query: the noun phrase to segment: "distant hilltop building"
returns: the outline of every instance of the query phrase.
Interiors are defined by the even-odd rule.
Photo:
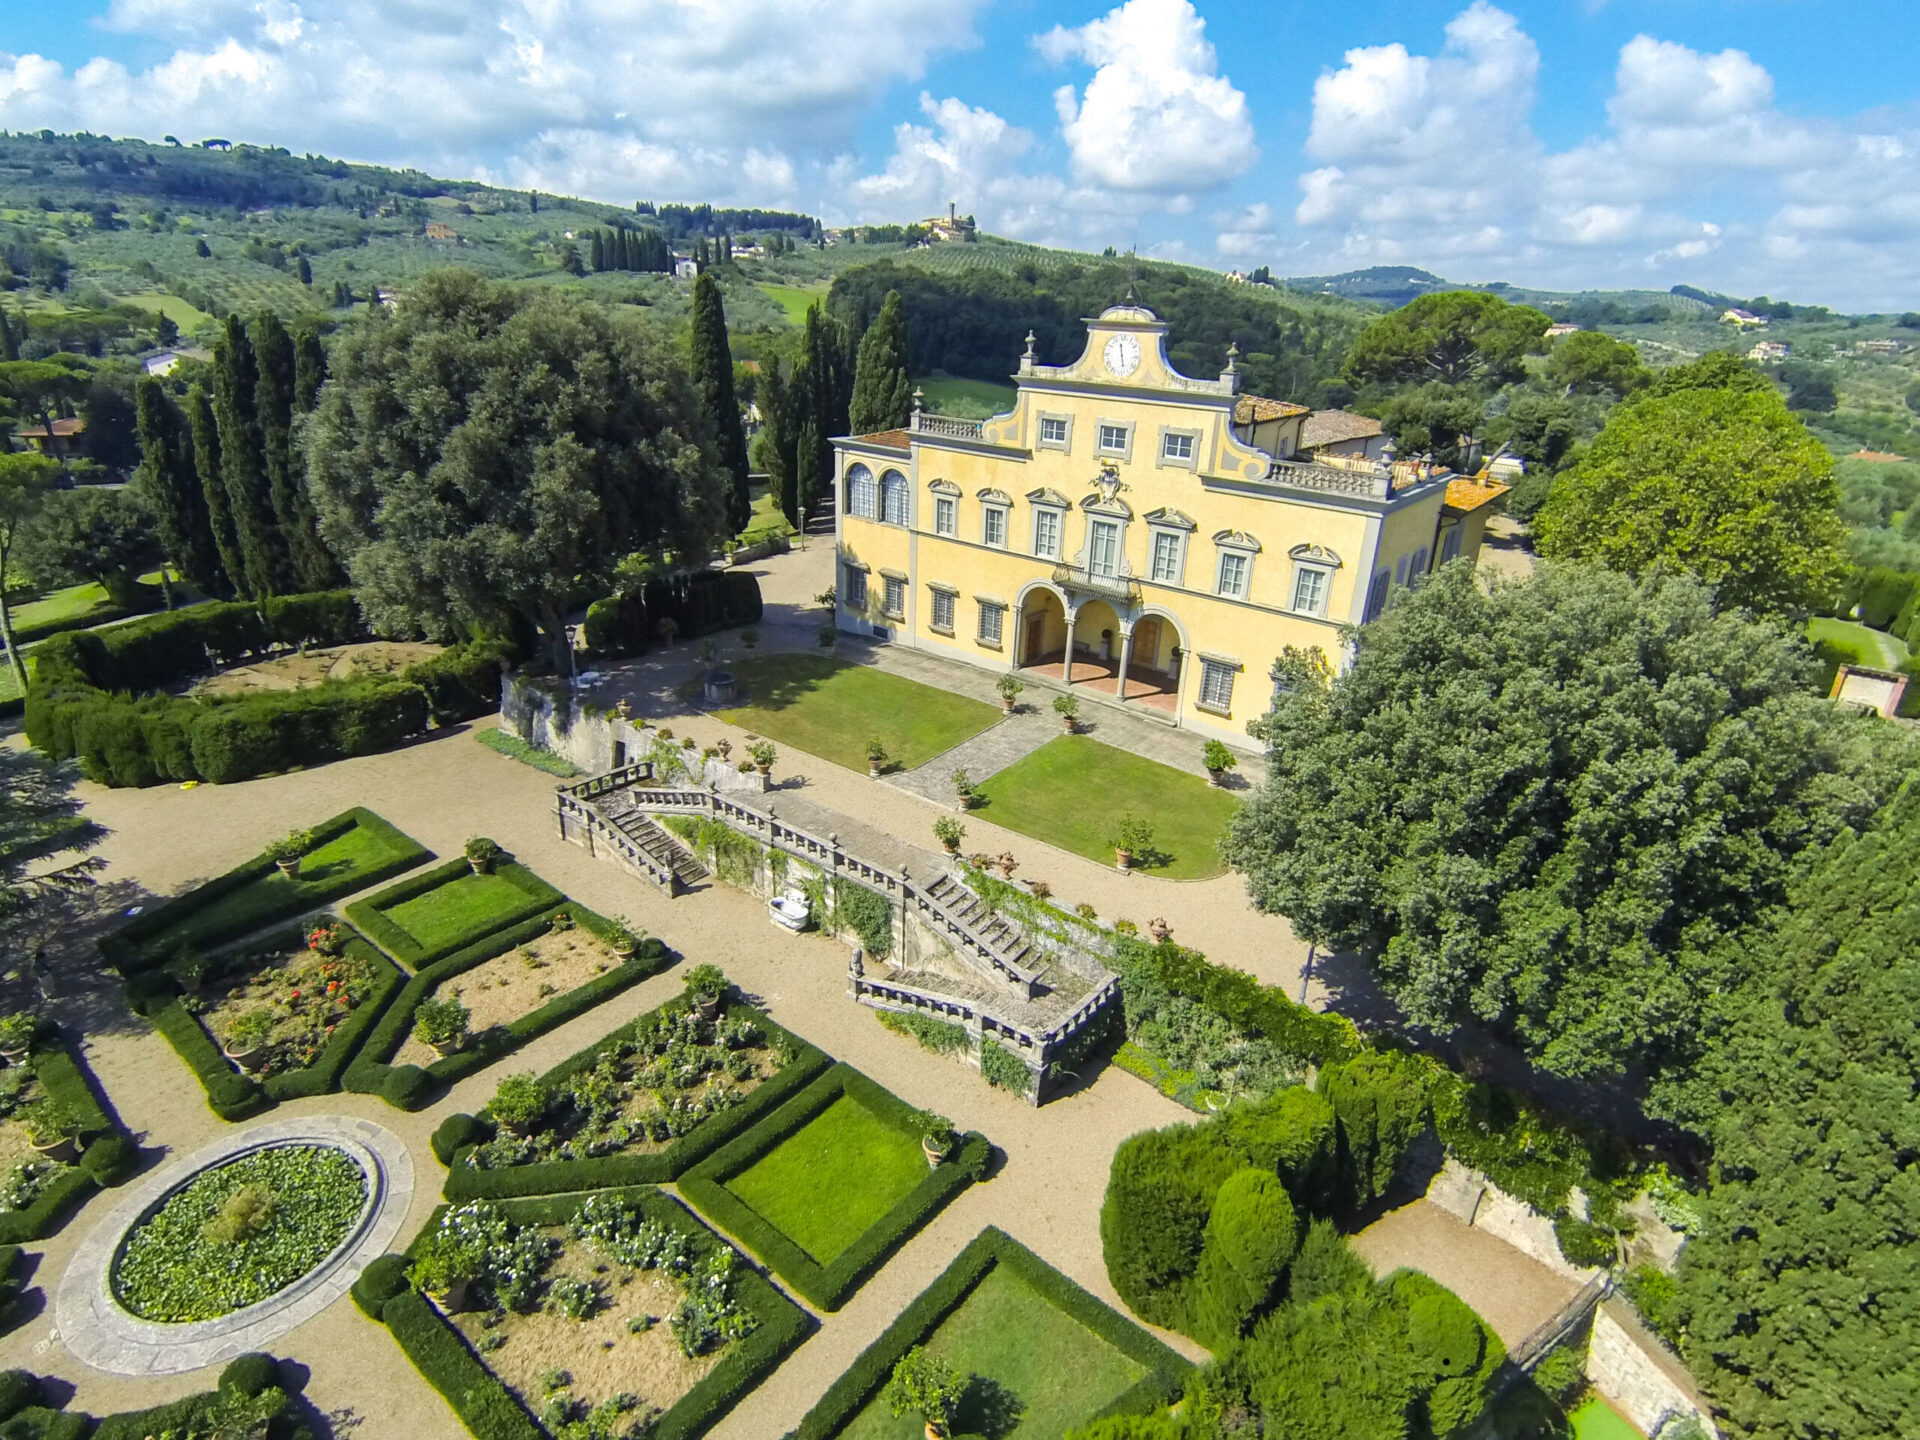
[[[951,202],[947,216],[930,218],[919,222],[921,227],[927,231],[929,238],[945,242],[970,243],[977,240],[978,231],[973,215],[961,217],[957,215],[957,205]]]
[[[459,237],[457,233],[451,226],[439,221],[431,221],[425,227],[425,237],[432,241],[457,241]]]
[[[1768,317],[1737,307],[1732,307],[1724,310],[1719,319],[1724,323],[1730,323],[1739,328],[1756,327],[1764,327],[1768,322]]]
[[[1394,585],[1415,586],[1439,563],[1477,556],[1490,507],[1508,485],[1459,475],[1425,458],[1397,458],[1375,420],[1242,393],[1234,350],[1217,379],[1183,376],[1168,362],[1166,323],[1132,302],[1089,320],[1086,350],[1068,365],[1041,364],[1030,335],[1011,410],[981,422],[936,416],[915,407],[907,428],[835,439],[838,627],[1142,713],[1205,736],[1242,742],[1247,721],[1266,712],[1274,695],[1273,665],[1289,646],[1319,650],[1335,665],[1349,653],[1342,629],[1380,614]]]
[[[1762,340],[1754,344],[1748,352],[1748,358],[1758,362],[1766,363],[1782,361],[1790,357],[1792,352],[1791,344],[1767,340]]]
[[[1580,332],[1582,327],[1576,324],[1568,322],[1556,322],[1548,327],[1544,334],[1544,339],[1554,339],[1562,336]]]

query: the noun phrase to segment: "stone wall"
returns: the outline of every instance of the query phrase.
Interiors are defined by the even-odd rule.
[[[1484,1174],[1468,1168],[1449,1156],[1429,1185],[1426,1199],[1472,1226],[1495,1236],[1560,1275],[1583,1284],[1597,1272],[1592,1268],[1573,1266],[1561,1253],[1551,1220],[1497,1186]]]
[[[1665,1354],[1655,1339],[1636,1333],[1640,1328],[1630,1314],[1616,1314],[1622,1302],[1616,1300],[1605,1303],[1595,1314],[1587,1362],[1588,1377],[1600,1393],[1643,1433],[1652,1436],[1676,1417],[1691,1416],[1699,1420],[1709,1436],[1718,1434],[1676,1359]]]
[[[502,726],[529,744],[563,756],[588,775],[598,775],[645,758],[660,733],[643,720],[585,704],[577,695],[566,702],[539,684],[510,676],[502,693]],[[689,773],[687,783],[704,787],[713,786],[725,793],[754,795],[767,793],[768,778],[759,772],[742,773],[737,766],[744,757],[737,749],[729,759],[702,761],[698,751],[681,754]]]

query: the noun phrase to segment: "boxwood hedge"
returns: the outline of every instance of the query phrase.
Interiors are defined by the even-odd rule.
[[[48,1095],[81,1117],[81,1152],[77,1162],[52,1180],[32,1204],[22,1209],[0,1212],[0,1246],[42,1239],[56,1232],[75,1208],[98,1188],[118,1185],[131,1174],[139,1158],[136,1146],[103,1107],[93,1081],[55,1027],[48,1024],[36,1038],[29,1062]]]
[[[562,896],[563,901],[417,971],[371,1030],[365,1043],[342,1075],[343,1088],[354,1093],[377,1094],[397,1108],[415,1111],[430,1102],[444,1086],[465,1077],[667,967],[674,954],[653,937],[641,943],[632,958],[512,1022],[469,1037],[466,1047],[425,1067],[389,1063],[410,1032],[416,1007],[442,983],[546,932],[554,915],[565,910],[582,929],[609,940],[619,927],[604,917]]]
[[[349,928],[345,948],[374,966],[378,978],[371,994],[336,1025],[334,1033],[309,1065],[258,1079],[236,1069],[198,1017],[188,1009],[178,985],[161,971],[139,973],[126,987],[129,1006],[151,1022],[203,1084],[213,1113],[230,1122],[249,1118],[284,1100],[309,1097],[333,1092],[359,1044],[405,984],[406,977],[370,943]],[[295,948],[304,942],[297,928],[261,939],[261,949]]]
[[[758,1009],[736,1002],[728,1004],[728,1017],[748,1018],[773,1041],[789,1044],[795,1055],[777,1074],[751,1092],[742,1104],[711,1116],[658,1152],[641,1155],[616,1155],[576,1161],[548,1161],[488,1170],[475,1169],[464,1163],[468,1151],[496,1134],[490,1116],[457,1113],[447,1117],[431,1139],[435,1155],[451,1168],[443,1194],[450,1200],[496,1199],[658,1183],[673,1180],[726,1141],[739,1134],[821,1075],[833,1061],[816,1047],[786,1031]],[[547,1088],[562,1088],[576,1073],[592,1069],[631,1026],[623,1026],[550,1069],[540,1080]],[[693,1002],[681,995],[640,1019],[680,1013]]]
[[[292,886],[264,885],[227,908],[232,912],[215,929],[195,931],[191,941],[196,948],[210,949],[267,927],[319,909],[339,897],[388,879],[432,857],[432,853],[372,811],[357,806],[310,828],[316,847],[333,841],[356,827],[380,835],[391,857],[377,865],[346,870],[313,880],[302,879]],[[198,914],[277,873],[275,863],[262,854],[230,871],[147,910],[100,941],[101,954],[124,975],[131,976],[169,960],[175,948],[167,933]]]
[[[385,1256],[368,1267],[354,1296],[364,1309],[381,1300],[379,1317],[426,1380],[446,1398],[477,1440],[545,1440],[545,1432],[425,1298],[405,1284],[405,1259]],[[760,1321],[754,1332],[732,1344],[716,1366],[655,1421],[648,1440],[694,1440],[714,1425],[812,1330],[814,1321],[758,1272],[742,1264],[733,1270],[739,1302]],[[674,1200],[650,1186],[611,1191],[638,1203],[648,1218],[688,1235],[696,1262],[725,1242]],[[569,1221],[589,1196],[576,1194],[507,1201],[499,1207],[510,1220],[523,1224],[560,1225]],[[421,1233],[422,1237],[437,1227],[445,1206],[431,1214]]]
[[[923,1343],[997,1265],[1005,1265],[1050,1303],[1147,1370],[1145,1376],[1100,1414],[1146,1414],[1161,1408],[1180,1393],[1193,1366],[1174,1351],[1048,1265],[1003,1232],[990,1226],[971,1242],[933,1284],[905,1308],[898,1317],[830,1387],[793,1433],[791,1440],[830,1440],[885,1386],[897,1361],[915,1346]]]
[[[296,1392],[302,1387],[291,1382],[290,1372],[271,1356],[251,1354],[238,1357],[223,1370],[217,1390],[201,1392],[160,1406],[101,1418],[44,1404],[53,1397],[52,1388],[40,1377],[22,1369],[0,1372],[0,1431],[10,1440],[116,1440],[150,1440],[154,1436],[210,1433],[199,1423],[216,1404],[229,1395],[257,1396],[276,1386]],[[264,1434],[264,1440],[311,1440],[311,1435],[285,1393]]]
[[[364,934],[411,969],[417,970],[493,933],[561,903],[566,897],[523,865],[512,862],[499,863],[492,872],[519,892],[520,900],[506,912],[487,916],[456,936],[434,946],[423,946],[408,932],[388,916],[388,911],[474,873],[465,858],[454,860],[394,884],[345,907],[345,913]]]
[[[897,1248],[965,1188],[984,1175],[992,1148],[976,1131],[962,1136],[956,1151],[829,1264],[823,1265],[741,1200],[725,1184],[845,1096],[860,1104],[884,1123],[919,1141],[918,1111],[850,1066],[840,1062],[793,1100],[682,1176],[678,1188],[698,1209],[739,1240],[808,1301],[826,1311],[836,1310]]]

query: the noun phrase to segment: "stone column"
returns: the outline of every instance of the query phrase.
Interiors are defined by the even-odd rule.
[[[1120,704],[1125,702],[1125,688],[1128,668],[1131,656],[1132,638],[1132,626],[1122,627],[1118,664],[1118,678],[1115,697]]]

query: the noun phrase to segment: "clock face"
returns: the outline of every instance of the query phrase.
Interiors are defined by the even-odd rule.
[[[1141,349],[1138,339],[1130,334],[1121,334],[1110,337],[1104,349],[1105,364],[1112,374],[1120,378],[1125,378],[1137,370],[1141,357]]]

